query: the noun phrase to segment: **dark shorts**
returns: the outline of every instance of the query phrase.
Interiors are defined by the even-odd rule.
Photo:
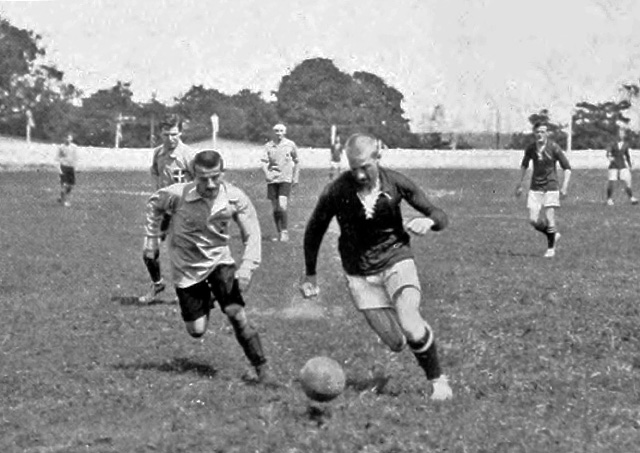
[[[267,198],[270,200],[277,200],[279,196],[283,196],[288,197],[290,196],[291,188],[292,183],[285,182],[280,183],[273,183],[267,184]]]
[[[245,307],[245,303],[239,288],[235,275],[236,265],[218,265],[211,274],[203,281],[186,288],[176,288],[176,293],[178,297],[181,310],[182,317],[185,322],[191,322],[209,314],[214,305],[214,296],[223,311],[228,305],[235,304]]]
[[[61,165],[60,168],[60,183],[65,184],[71,186],[75,185],[76,181],[75,175],[75,171],[74,167],[67,166]]]

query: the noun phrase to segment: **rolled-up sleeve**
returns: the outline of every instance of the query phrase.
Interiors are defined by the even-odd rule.
[[[261,231],[259,221],[256,211],[252,203],[246,194],[238,189],[234,197],[236,208],[234,219],[239,228],[244,246],[244,251],[241,266],[253,270],[259,267],[261,260],[261,244],[262,246]]]
[[[175,193],[168,187],[157,191],[150,196],[147,202],[146,207],[145,235],[150,238],[159,238],[161,235],[161,230],[160,226],[162,222],[164,215],[173,211],[175,205],[179,195]]]

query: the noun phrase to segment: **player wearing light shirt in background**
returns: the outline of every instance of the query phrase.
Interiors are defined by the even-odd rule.
[[[247,320],[243,293],[248,287],[253,273],[261,261],[261,235],[259,223],[254,206],[244,192],[223,180],[224,163],[219,153],[213,150],[205,150],[197,153],[193,163],[195,181],[187,183],[178,183],[159,190],[150,197],[147,206],[146,233],[143,255],[152,259],[157,253],[162,233],[161,224],[166,214],[172,215],[168,238],[169,253],[172,269],[172,276],[187,332],[197,339],[206,333],[210,311],[214,304],[214,297],[232,325],[237,340],[251,364],[256,370],[260,382],[271,383],[267,363],[258,332]],[[229,230],[231,220],[238,225],[244,245],[244,253],[238,267],[229,248],[230,235]]]
[[[168,115],[161,121],[160,125],[162,144],[153,150],[153,156],[150,171],[156,190],[178,183],[188,182],[193,180],[191,164],[195,151],[181,141],[182,127],[182,120],[176,115]],[[161,292],[165,290],[166,285],[162,277],[160,265],[160,254],[158,248],[156,256],[143,256],[143,260],[152,281],[149,292],[139,298],[139,302],[145,304],[153,302]],[[164,218],[161,226],[162,238],[166,235],[171,218],[168,214]]]
[[[70,206],[68,199],[69,195],[76,183],[75,168],[77,164],[77,145],[73,143],[73,134],[68,133],[63,144],[59,145],[57,150],[56,159],[59,165],[60,181],[60,196],[57,201],[66,207]]]
[[[608,182],[606,191],[607,199],[607,205],[614,205],[613,194],[616,181],[621,181],[632,205],[633,204],[638,204],[638,200],[633,196],[632,187],[632,178],[631,171],[632,165],[629,150],[629,145],[625,139],[627,130],[623,127],[619,127],[618,132],[618,140],[610,145],[607,149],[607,158],[609,162],[608,173]]]
[[[297,184],[299,176],[299,160],[297,146],[293,141],[286,138],[286,127],[282,124],[276,124],[273,128],[274,138],[266,144],[261,161],[267,184],[267,197],[271,201],[273,216],[278,236],[275,240],[285,242],[289,241],[288,224],[288,202],[292,185]]]
[[[548,127],[546,123],[539,122],[534,125],[533,129],[536,141],[525,149],[524,155],[521,164],[521,177],[516,189],[516,196],[519,197],[523,191],[523,182],[528,170],[529,164],[533,162],[533,168],[527,201],[527,207],[529,211],[529,222],[536,230],[544,234],[547,239],[547,250],[543,257],[550,258],[555,257],[555,247],[560,235],[557,231],[555,213],[555,209],[560,207],[560,198],[566,197],[571,174],[571,166],[565,154],[557,144],[548,138]],[[556,163],[559,163],[564,172],[563,183],[560,189],[557,173]]]

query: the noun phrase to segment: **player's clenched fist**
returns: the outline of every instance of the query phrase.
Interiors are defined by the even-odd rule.
[[[405,223],[405,228],[410,232],[417,235],[424,235],[428,233],[432,228],[435,223],[432,219],[425,217],[418,217],[410,220]]]
[[[238,281],[239,287],[242,292],[246,291],[249,287],[251,282],[252,272],[251,270],[246,268],[241,267],[236,271],[235,276]]]

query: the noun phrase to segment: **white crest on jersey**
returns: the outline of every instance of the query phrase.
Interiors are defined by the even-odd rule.
[[[181,183],[186,182],[186,171],[182,169],[173,169],[172,172],[172,178],[175,184],[176,183]]]

